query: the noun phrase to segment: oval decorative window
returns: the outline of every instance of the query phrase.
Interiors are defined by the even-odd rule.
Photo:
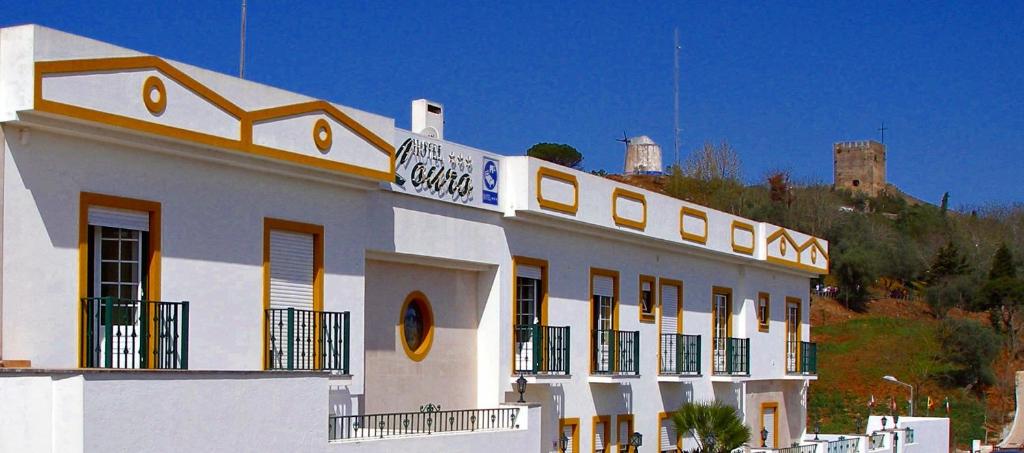
[[[429,352],[432,342],[434,324],[432,310],[428,299],[422,292],[414,291],[407,296],[401,310],[399,324],[399,331],[403,348],[411,360],[418,361],[423,360]]]

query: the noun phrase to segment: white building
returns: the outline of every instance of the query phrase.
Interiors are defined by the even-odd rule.
[[[535,159],[499,155],[399,129],[388,118],[38,26],[0,28],[0,238],[0,420],[0,451],[480,451],[557,451],[561,432],[569,438],[568,451],[618,451],[632,431],[643,434],[643,451],[670,450],[689,441],[675,438],[666,414],[687,401],[720,400],[738,408],[754,432],[766,427],[775,446],[787,446],[805,435],[806,389],[816,373],[815,346],[809,340],[808,278],[828,272],[828,243],[805,234],[738,217]],[[443,137],[440,104],[418,102],[414,113],[432,136]],[[525,405],[516,405],[515,380],[526,378]]]

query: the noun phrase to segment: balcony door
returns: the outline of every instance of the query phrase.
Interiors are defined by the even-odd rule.
[[[265,263],[264,275],[265,281],[266,365],[268,369],[315,369],[320,361],[320,321],[316,312],[322,309],[323,248],[322,242],[323,230],[321,226],[274,219],[264,219]]]
[[[727,343],[728,339],[731,334],[731,303],[729,294],[722,291],[715,291],[713,294],[712,308],[713,328],[712,332],[714,349],[713,354],[714,366],[714,370],[719,371],[726,371],[728,363],[727,352]]]
[[[787,370],[800,371],[799,362],[800,362],[799,349],[801,340],[800,329],[800,322],[801,316],[800,309],[801,301],[798,299],[787,299],[786,308],[786,339],[787,343],[786,350],[786,358]]]
[[[149,340],[142,337],[139,301],[145,300],[146,277],[149,273],[146,267],[147,245],[149,226],[149,213],[101,207],[89,207],[88,219],[90,234],[89,298],[108,297],[113,301],[99,301],[88,306],[97,308],[88,310],[94,336],[89,346],[93,359],[88,363],[99,364],[109,348],[112,354],[107,367],[120,368],[139,368],[142,363],[140,342]]]
[[[516,370],[535,370],[535,361],[541,357],[534,357],[535,345],[535,336],[534,332],[543,322],[542,310],[543,292],[543,278],[544,268],[539,265],[517,263],[515,267],[516,280],[515,285],[516,292],[514,321],[515,325],[515,336]]]
[[[677,283],[670,283],[663,280],[660,285],[660,291],[661,301],[660,306],[661,312],[660,333],[661,355],[661,370],[677,370],[678,350],[681,346],[676,335],[682,332],[680,315],[682,311],[681,286]]]
[[[612,372],[612,348],[615,334],[614,330],[616,325],[615,318],[616,314],[615,305],[615,278],[607,275],[592,275],[592,325],[594,330],[593,335],[597,345],[594,349],[596,370]]]
[[[778,422],[777,418],[778,404],[776,403],[762,403],[761,414],[762,429],[767,429],[768,435],[764,445],[771,448],[778,448]]]

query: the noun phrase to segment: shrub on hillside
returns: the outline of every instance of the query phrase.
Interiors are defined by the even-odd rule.
[[[970,388],[975,391],[981,393],[982,387],[992,385],[995,381],[995,377],[992,367],[992,363],[1000,349],[1000,338],[992,329],[975,320],[965,319],[945,319],[938,332],[938,340],[942,347],[943,360],[949,363],[954,368],[945,372],[943,377],[951,384]]]

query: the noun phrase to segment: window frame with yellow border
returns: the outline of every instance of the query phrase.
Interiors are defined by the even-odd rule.
[[[679,335],[683,333],[683,315],[684,297],[683,293],[684,285],[684,281],[661,277],[657,283],[658,299],[657,321],[658,331],[658,348],[659,374],[661,374],[662,353],[661,349],[662,345],[661,335],[670,334]],[[676,316],[676,332],[664,332],[663,327],[663,321],[664,319],[663,312],[665,304],[663,289],[664,286],[674,286],[677,290],[677,300],[675,301],[677,309]]]
[[[634,425],[635,418],[634,414],[617,414],[615,421],[615,443],[613,443],[613,451],[617,453],[621,450],[621,446],[625,445],[628,446],[629,442],[629,437],[634,431],[635,426]],[[618,434],[622,431],[618,428],[625,422],[628,427],[627,432],[627,439],[620,439]]]
[[[762,402],[760,408],[760,425],[764,430],[765,426],[765,413],[766,409],[771,408],[775,410],[773,422],[773,439],[772,437],[773,445],[766,447],[771,448],[778,448],[779,442],[778,428],[780,415],[779,412],[779,406],[778,402]]]
[[[511,321],[510,326],[512,330],[511,346],[510,375],[515,377],[516,363],[516,334],[515,330],[516,326],[518,291],[517,278],[518,278],[516,270],[519,264],[540,267],[541,271],[541,281],[540,290],[541,294],[539,298],[540,311],[539,316],[541,325],[548,326],[548,291],[549,263],[547,260],[519,255],[512,255],[512,277],[511,281],[512,293]]]
[[[89,297],[89,291],[91,284],[88,271],[91,258],[89,227],[88,218],[89,208],[94,206],[148,213],[149,228],[147,246],[147,282],[144,291],[147,300],[159,301],[161,296],[161,270],[162,246],[161,233],[162,207],[160,202],[89,192],[81,192],[79,196],[79,255],[78,259],[79,273],[79,300]],[[82,310],[78,308],[79,367],[85,368],[87,353],[87,346],[83,340],[85,327]],[[149,340],[152,355],[148,363],[155,364],[157,351],[155,347],[156,336],[154,334]]]
[[[267,311],[270,307],[270,234],[273,230],[312,235],[314,240],[313,261],[314,270],[313,291],[313,311],[323,311],[324,254],[324,229],[323,225],[295,221],[269,217],[263,217],[263,263],[262,267],[263,277],[263,349],[262,354],[264,371],[270,369],[270,361],[268,356],[269,346]],[[320,368],[319,338],[315,338],[314,343],[314,368]],[[318,329],[316,335],[319,336]]]
[[[786,307],[784,319],[785,324],[784,341],[784,353],[788,353],[789,342],[790,326],[789,307],[793,305],[797,306],[796,339],[795,364],[797,373],[801,372],[802,357],[800,344],[803,340],[802,330],[803,302],[801,298],[793,296],[787,296],[785,299],[785,305]]]
[[[720,295],[724,295],[727,297],[726,310],[727,321],[726,326],[726,338],[731,338],[733,329],[733,288],[722,286],[712,286],[711,311],[711,337],[712,359],[711,363],[712,367],[712,374],[718,371],[714,368],[715,362],[714,358],[715,338],[715,327],[717,315],[715,309],[715,296]]]
[[[733,220],[731,226],[731,244],[733,252],[748,255],[753,255],[757,244],[757,237],[755,225],[737,220]],[[736,243],[736,237],[735,233],[737,229],[751,233],[751,246],[747,247]]]
[[[435,316],[429,299],[423,291],[415,290],[408,294],[404,300],[399,313],[398,329],[399,339],[408,358],[415,362],[420,362],[424,360],[431,350],[435,328]],[[424,322],[425,328],[424,337],[420,345],[414,350],[408,346],[408,342],[405,336],[405,314],[409,306],[415,302],[421,303],[421,311],[424,317]]]
[[[579,452],[580,423],[580,419],[577,417],[573,417],[569,418],[559,418],[558,438],[560,439],[566,426],[573,426],[572,430],[573,434],[572,439],[570,439],[572,447],[571,446],[573,452]]]
[[[650,275],[640,274],[638,278],[638,283],[637,294],[639,321],[643,323],[655,323],[659,312],[658,283],[657,278]],[[643,309],[643,283],[650,283],[651,287],[651,313],[645,313]]]
[[[663,421],[667,420],[671,420],[672,414],[668,412],[659,412],[657,419],[657,427],[656,431],[657,435],[656,444],[656,451],[661,451],[661,428]],[[675,443],[676,451],[681,451],[682,440],[682,436],[677,432]]]
[[[619,271],[604,268],[590,267],[589,273],[588,296],[589,313],[588,320],[589,328],[588,332],[589,370],[589,374],[594,375],[594,342],[593,338],[596,327],[594,324],[594,280],[595,276],[603,276],[613,278],[613,291],[614,295],[612,303],[612,330],[618,331],[619,327],[620,285]],[[618,350],[610,350],[609,354],[616,354]],[[611,370],[614,373],[618,370]]]
[[[691,242],[703,245],[706,245],[709,232],[709,227],[708,216],[706,212],[698,209],[686,206],[682,206],[680,210],[680,234],[682,239]],[[702,236],[691,233],[685,232],[685,217],[691,217],[703,220],[704,224],[704,231]]]
[[[755,309],[755,314],[757,318],[758,328],[759,332],[770,332],[771,300],[771,295],[767,292],[758,292]],[[763,298],[765,302],[764,319],[762,319],[761,302]]]
[[[591,447],[592,453],[596,453],[597,451],[596,447],[597,427],[599,423],[604,423],[604,435],[605,447],[604,451],[607,453],[614,444],[611,440],[610,434],[611,428],[611,415],[596,415],[592,417],[592,426]]]

